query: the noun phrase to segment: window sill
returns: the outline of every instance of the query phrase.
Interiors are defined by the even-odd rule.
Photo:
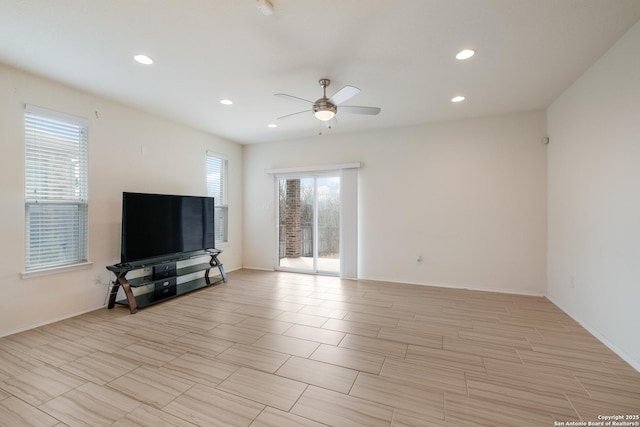
[[[61,266],[55,267],[46,268],[24,272],[21,273],[21,278],[24,279],[49,275],[90,268],[91,268],[94,262],[88,261],[79,263]]]

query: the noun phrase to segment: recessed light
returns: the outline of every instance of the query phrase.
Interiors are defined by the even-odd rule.
[[[221,104],[226,105],[232,105],[233,103],[234,102],[228,99],[221,99],[220,102]]]
[[[271,123],[267,125],[267,127],[272,128],[276,128],[278,127],[277,124]]]
[[[142,54],[139,54],[134,56],[134,59],[138,62],[145,65],[150,65],[154,63],[153,59],[150,57],[146,55]]]
[[[456,103],[461,102],[465,100],[465,97],[463,96],[456,96],[452,98],[451,101],[452,102]]]
[[[465,49],[457,53],[455,57],[459,60],[465,60],[470,58],[474,56],[475,55],[475,51],[470,49]]]

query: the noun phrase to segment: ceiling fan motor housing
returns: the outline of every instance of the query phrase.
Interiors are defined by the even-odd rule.
[[[323,97],[317,100],[313,106],[312,110],[314,114],[319,120],[323,121],[327,121],[332,119],[335,115],[337,111],[336,105],[329,101],[326,95],[326,89],[330,83],[330,79],[320,79],[319,82],[320,85],[323,89]]]
[[[313,110],[314,114],[320,111],[328,111],[333,112],[334,116],[337,111],[337,107],[326,98],[319,98],[313,106]]]

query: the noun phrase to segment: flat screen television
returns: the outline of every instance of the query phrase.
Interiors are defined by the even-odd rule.
[[[200,253],[215,248],[214,227],[214,197],[206,197],[123,192],[122,213],[121,264],[144,264],[145,260],[154,261],[176,259]]]

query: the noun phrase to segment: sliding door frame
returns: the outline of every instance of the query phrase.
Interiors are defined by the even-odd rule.
[[[359,170],[363,165],[359,162],[341,164],[272,169],[265,170],[265,173],[274,176],[275,202],[275,221],[274,228],[276,255],[274,269],[278,270],[279,260],[279,183],[280,178],[294,177],[304,175],[319,175],[325,172],[337,172],[341,179],[340,197],[340,277],[358,279],[358,273],[358,180]]]
[[[340,179],[340,194],[342,194],[342,179],[340,170],[329,171],[281,174],[275,176],[276,196],[276,211],[277,241],[276,250],[277,252],[275,269],[281,271],[287,271],[299,273],[340,276],[341,268],[341,262],[338,271],[322,270],[318,269],[319,247],[319,218],[318,211],[319,207],[318,186],[318,180],[324,178],[336,178]],[[280,182],[282,180],[294,180],[296,179],[300,180],[307,179],[313,179],[313,202],[312,209],[313,213],[312,226],[312,270],[292,267],[284,267],[280,265]],[[342,236],[342,204],[340,204],[340,216],[339,235]],[[343,256],[339,251],[339,260]],[[341,248],[341,241],[338,246]]]

